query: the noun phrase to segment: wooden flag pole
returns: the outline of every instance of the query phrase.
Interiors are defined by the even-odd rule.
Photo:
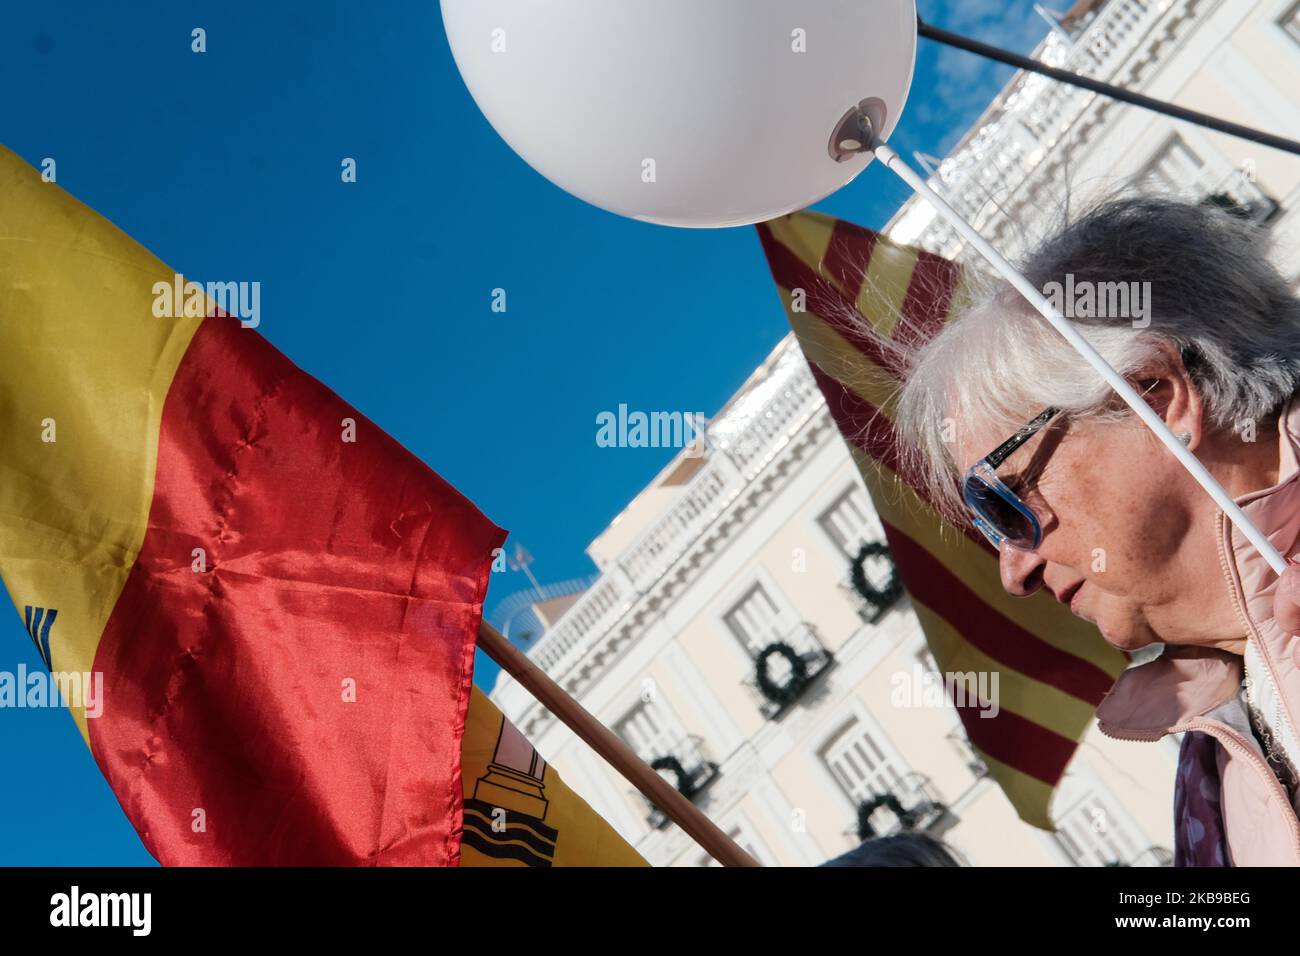
[[[725,866],[760,866],[757,862],[733,841],[700,810],[643,761],[615,734],[597,720],[535,665],[530,659],[484,620],[480,626],[478,646],[532,694],[534,698],[564,723],[689,835],[716,860]]]

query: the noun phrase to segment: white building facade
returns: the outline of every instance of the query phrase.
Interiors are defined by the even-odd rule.
[[[1149,744],[1115,741],[1089,729],[1052,804],[1056,834],[1024,825],[969,748],[955,711],[935,688],[934,666],[906,596],[881,609],[861,599],[849,583],[849,565],[863,543],[884,540],[869,497],[793,337],[787,337],[708,426],[709,442],[681,452],[587,549],[600,574],[578,598],[565,601],[527,653],[587,709],[675,782],[718,824],[764,865],[816,865],[857,845],[861,805],[890,793],[905,815],[883,806],[867,820],[876,834],[911,828],[934,833],[970,865],[1161,865],[1170,862],[1175,739]],[[949,158],[938,164],[931,182],[1005,252],[1013,255],[1057,213],[1063,181],[1071,182],[1072,203],[1126,181],[1194,196],[1225,195],[1277,233],[1279,264],[1300,286],[1300,163],[1292,156],[1192,127],[1037,77],[1021,77],[1006,88]],[[1034,54],[1044,61],[1284,135],[1300,130],[1300,2],[1271,0],[1115,0],[1075,5]],[[491,697],[578,792],[654,865],[709,865],[709,857],[504,673]],[[962,259],[962,242],[915,199],[886,227],[892,238]],[[792,648],[808,681],[798,698],[782,705],[756,686],[759,657],[778,685],[791,674],[776,645]],[[885,560],[867,567],[874,584],[884,583],[891,569]]]

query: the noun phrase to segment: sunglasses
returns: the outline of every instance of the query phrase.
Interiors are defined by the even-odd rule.
[[[1013,548],[1032,551],[1038,547],[1042,538],[1042,526],[1035,512],[997,476],[996,470],[1006,459],[1059,414],[1060,408],[1049,407],[1025,425],[1014,435],[972,466],[965,475],[962,486],[963,500],[970,511],[975,527],[980,530],[995,548],[999,549],[1004,542]]]

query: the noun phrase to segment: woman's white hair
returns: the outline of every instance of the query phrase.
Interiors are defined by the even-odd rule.
[[[1268,230],[1222,208],[1167,198],[1123,196],[1104,200],[1039,244],[1019,265],[1028,280],[1047,295],[1050,284],[1117,283],[1149,283],[1143,315],[1107,315],[1070,319],[1076,328],[1118,372],[1129,377],[1153,359],[1161,341],[1177,349],[1206,407],[1209,428],[1227,429],[1268,422],[1300,388],[1300,301],[1270,262]],[[1063,338],[1008,283],[986,279],[977,282],[970,306],[919,349],[898,359],[904,370],[894,423],[904,446],[904,468],[940,511],[952,517],[962,514],[952,450],[956,431],[973,428],[1010,435],[1046,406],[1060,407],[1075,420],[1105,420],[1132,414]]]

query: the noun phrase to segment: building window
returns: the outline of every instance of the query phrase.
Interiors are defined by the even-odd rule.
[[[1199,191],[1199,185],[1205,171],[1205,162],[1175,133],[1162,147],[1135,178],[1137,185],[1145,190],[1177,196],[1196,195]]]
[[[681,729],[662,707],[654,703],[643,701],[615,725],[615,732],[644,760],[648,762],[660,757],[673,754],[680,745],[685,735]]]
[[[1177,134],[1171,136],[1133,180],[1140,190],[1198,202],[1217,207],[1248,221],[1267,225],[1279,215],[1281,206],[1256,183],[1253,163],[1246,162],[1234,169],[1216,154],[1209,162],[1198,154]]]
[[[848,560],[839,586],[853,604],[862,620],[874,624],[901,594],[894,564],[884,545],[884,529],[864,488],[859,483],[853,483],[818,517],[818,523],[835,546]],[[855,582],[856,567],[861,557],[865,583],[860,579]],[[879,554],[874,550],[863,555],[863,548],[869,545],[884,552]],[[868,599],[869,593],[877,594],[877,600]]]
[[[770,644],[783,640],[791,626],[763,585],[756,583],[750,588],[736,605],[724,615],[725,623],[751,656],[756,658]]]
[[[667,709],[652,701],[642,701],[614,726],[614,730],[642,760],[650,764],[672,786],[688,799],[695,800],[719,775],[719,765],[705,757],[699,738],[688,735]],[[666,827],[670,821],[668,815],[651,801],[641,795],[646,801],[649,812],[647,821],[654,830]],[[629,796],[638,797],[637,791],[629,791]]]
[[[760,711],[767,719],[776,719],[786,712],[833,662],[833,655],[822,642],[816,627],[797,618],[793,612],[784,610],[761,583],[756,582],[745,591],[743,597],[722,616],[723,623],[741,645],[752,662],[751,674],[742,681],[755,693]]]
[[[1279,25],[1298,43],[1300,43],[1300,2],[1297,2],[1285,13],[1279,21]]]
[[[856,806],[874,797],[890,793],[896,794],[904,789],[903,780],[908,772],[881,733],[872,732],[861,719],[855,718],[822,750],[822,759],[851,802]]]
[[[1057,827],[1054,837],[1077,866],[1098,866],[1131,865],[1148,845],[1148,841],[1130,828],[1127,816],[1102,787],[1086,787],[1056,821]]]
[[[855,557],[862,543],[882,539],[883,532],[864,489],[855,483],[841,495],[818,519],[820,525],[840,550],[849,557]]]

